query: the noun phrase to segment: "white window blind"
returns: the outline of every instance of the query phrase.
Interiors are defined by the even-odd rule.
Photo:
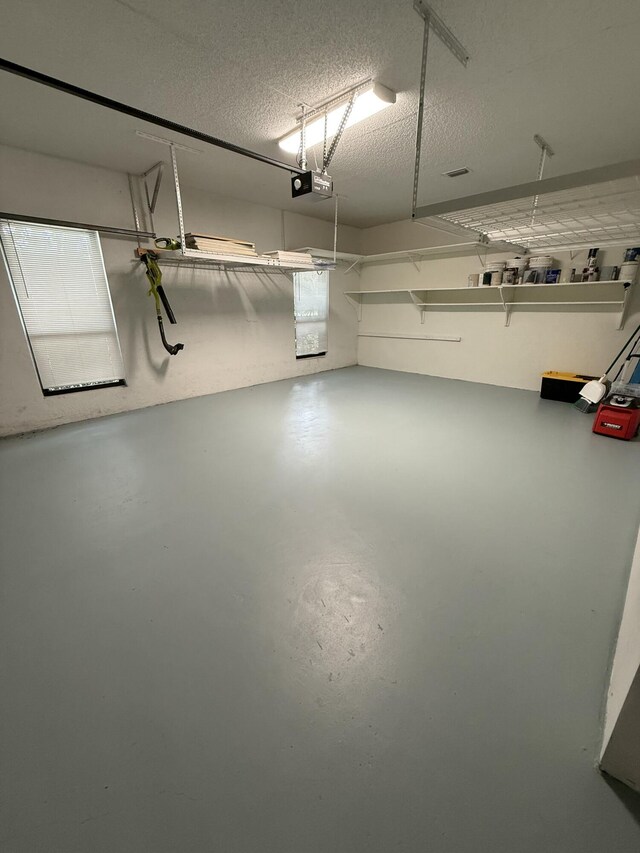
[[[293,274],[296,343],[296,357],[301,358],[316,355],[323,355],[327,353],[328,341],[329,281],[329,271],[319,271],[297,272]]]
[[[97,232],[4,220],[0,222],[0,240],[5,261],[41,385],[45,395],[113,384],[124,384],[124,369],[99,238]]]

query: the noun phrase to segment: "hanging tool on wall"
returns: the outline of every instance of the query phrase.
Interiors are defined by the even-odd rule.
[[[162,279],[162,273],[157,262],[157,254],[152,251],[147,251],[140,257],[146,268],[146,275],[150,283],[149,295],[153,295],[155,301],[156,313],[161,339],[164,347],[170,355],[176,355],[180,350],[184,349],[184,343],[179,343],[172,345],[167,342],[164,331],[161,307],[161,302],[164,307],[168,318],[171,324],[176,324],[176,320],[163,287],[161,283]]]
[[[166,250],[174,251],[181,249],[181,244],[179,240],[175,238],[165,237],[161,237],[154,240],[156,247]]]

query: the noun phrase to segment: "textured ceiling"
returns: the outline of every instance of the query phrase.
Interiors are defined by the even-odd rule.
[[[372,0],[368,4],[339,0],[268,0],[260,4],[246,0],[63,0],[47,5],[40,0],[3,0],[0,56],[269,155],[286,159],[273,141],[292,127],[298,101],[314,103],[369,76],[398,91],[398,104],[346,132],[331,166],[344,222],[364,226],[406,218],[410,213],[417,92],[421,49],[421,21],[412,8],[412,0]],[[637,86],[637,34],[640,29],[640,4],[635,0],[555,0],[432,0],[435,7],[471,54],[465,70],[434,37],[430,40],[420,205],[535,179],[539,151],[531,136],[541,133],[557,151],[545,170],[546,177],[638,157],[640,114],[634,99]],[[168,133],[0,72],[0,142],[117,169],[141,171],[165,155],[167,150],[135,136],[136,128],[167,137]],[[332,203],[290,199],[288,174],[191,140],[181,140],[204,153],[180,156],[185,183],[240,198],[330,218]],[[442,171],[464,165],[473,171],[458,179],[442,178]]]

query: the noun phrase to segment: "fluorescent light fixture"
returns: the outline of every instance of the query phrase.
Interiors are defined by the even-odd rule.
[[[375,114],[396,102],[396,94],[382,84],[371,82],[357,91],[350,116],[346,124],[347,128]],[[307,149],[322,142],[324,138],[325,114],[322,107],[313,111],[313,117],[307,121],[305,135]],[[331,138],[337,131],[345,109],[351,96],[348,92],[342,100],[328,109],[327,114],[327,137]],[[279,146],[284,150],[292,154],[297,154],[300,148],[300,127],[294,130],[279,140]]]

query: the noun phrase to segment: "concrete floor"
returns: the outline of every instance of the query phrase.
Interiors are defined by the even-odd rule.
[[[0,851],[14,853],[373,853],[428,850],[432,853],[635,853],[640,847],[639,801],[610,786],[595,770],[604,687],[640,513],[637,477],[640,447],[591,435],[590,420],[563,404],[545,402],[526,392],[363,368],[349,369],[160,406],[0,443],[2,592],[0,604],[2,821]]]

